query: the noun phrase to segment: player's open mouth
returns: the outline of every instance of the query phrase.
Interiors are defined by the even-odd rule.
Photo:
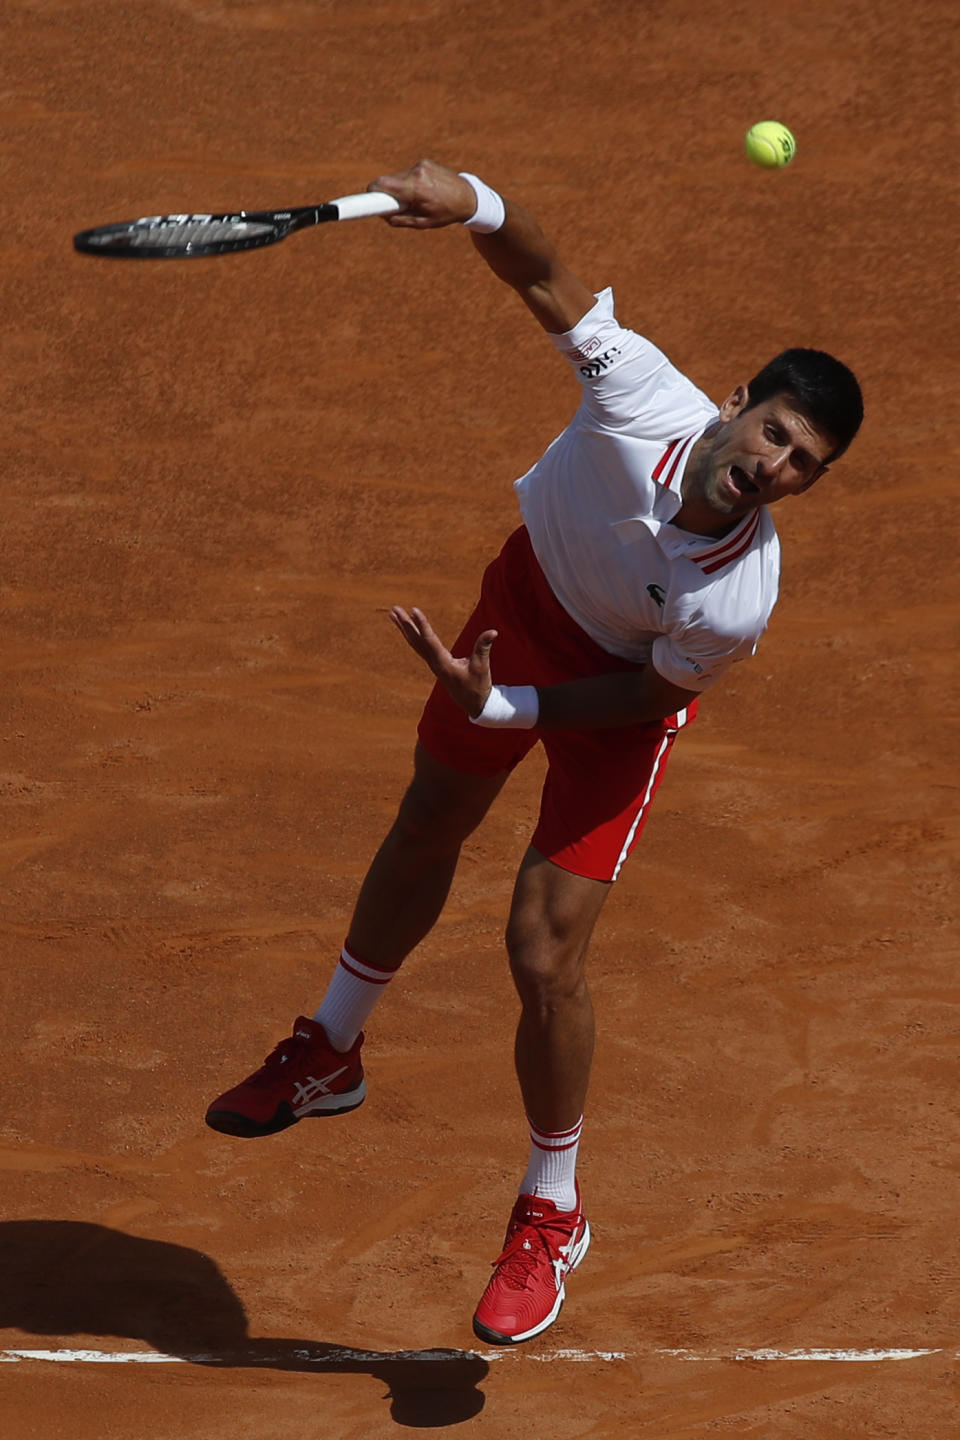
[[[740,467],[732,465],[728,473],[728,482],[731,488],[740,496],[758,494],[759,488]]]

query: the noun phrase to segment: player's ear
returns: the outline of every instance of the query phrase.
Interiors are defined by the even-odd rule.
[[[725,423],[734,418],[746,408],[749,400],[749,393],[746,385],[742,384],[736,387],[726,398],[719,407],[720,419]]]

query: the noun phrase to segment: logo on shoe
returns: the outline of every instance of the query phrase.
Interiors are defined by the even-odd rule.
[[[554,1274],[556,1287],[558,1291],[562,1288],[564,1275],[570,1270],[571,1254],[574,1247],[574,1236],[569,1243],[558,1247],[559,1251],[558,1258],[551,1261]]]
[[[295,1097],[296,1103],[301,1104],[314,1098],[320,1094],[329,1094],[331,1083],[345,1073],[348,1067],[344,1065],[326,1077],[319,1079],[308,1075],[306,1084],[298,1082],[295,1089]]]

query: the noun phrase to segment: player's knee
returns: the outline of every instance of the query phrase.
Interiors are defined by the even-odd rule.
[[[396,827],[406,841],[419,846],[441,849],[460,844],[476,826],[482,816],[475,807],[448,787],[437,786],[419,776],[414,779],[403,798],[397,816]]]
[[[396,821],[396,828],[406,842],[421,845],[428,843],[443,844],[453,828],[452,817],[448,808],[437,799],[411,786],[401,801]]]
[[[548,1007],[579,994],[585,986],[586,945],[577,926],[541,917],[539,921],[531,915],[511,915],[506,934],[506,942],[511,972],[517,989],[523,1000]]]

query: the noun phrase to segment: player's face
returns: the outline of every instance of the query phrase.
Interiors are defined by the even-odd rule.
[[[793,405],[790,395],[778,394],[748,409],[747,387],[740,386],[720,406],[721,425],[713,437],[711,448],[701,475],[701,498],[717,516],[735,520],[756,508],[805,491],[825,472],[826,461],[835,447],[835,441]]]

